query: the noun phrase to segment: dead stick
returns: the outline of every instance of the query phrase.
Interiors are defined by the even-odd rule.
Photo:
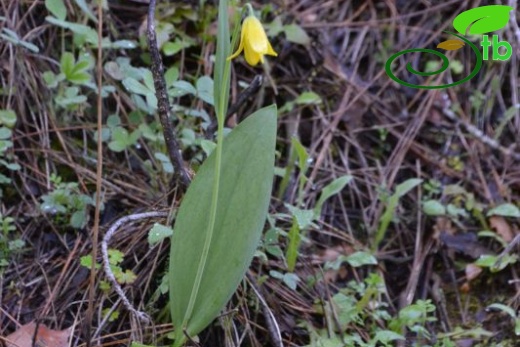
[[[174,168],[174,179],[186,188],[190,185],[190,177],[185,169],[183,160],[180,149],[179,143],[175,135],[171,120],[170,111],[170,106],[164,76],[164,68],[157,44],[155,28],[155,14],[156,0],[150,0],[147,24],[147,35],[152,64],[151,69],[153,77],[156,95],[158,102],[158,113],[163,129],[163,134],[170,159]]]
[[[111,226],[105,235],[101,244],[102,257],[103,261],[103,266],[106,276],[111,283],[114,289],[121,299],[124,305],[129,311],[135,315],[137,319],[147,324],[151,321],[150,317],[145,313],[135,309],[126,296],[123,290],[117,281],[110,265],[108,250],[108,245],[112,237],[123,224],[150,218],[164,218],[168,216],[168,212],[148,212],[144,213],[134,214],[120,218]]]

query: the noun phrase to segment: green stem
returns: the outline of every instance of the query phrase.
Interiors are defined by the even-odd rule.
[[[255,16],[254,10],[251,4],[250,3],[246,3],[246,5],[245,5],[248,11],[250,17],[251,16]]]

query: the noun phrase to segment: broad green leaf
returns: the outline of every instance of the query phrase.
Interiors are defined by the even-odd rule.
[[[11,130],[5,127],[0,127],[0,140],[4,140],[10,138],[12,134]]]
[[[127,147],[131,145],[129,138],[129,134],[127,130],[121,127],[117,127],[112,130],[112,139],[109,143],[108,145],[109,149],[110,149],[115,152],[119,152],[124,151]]]
[[[212,153],[201,166],[183,199],[175,222],[171,248],[169,276],[170,284],[170,302],[173,324],[180,333],[184,331],[190,336],[194,336],[207,326],[220,312],[231,297],[242,279],[257,248],[265,221],[270,198],[273,178],[276,131],[276,106],[270,106],[257,111],[238,126],[226,137],[223,144],[221,176],[214,229],[208,231],[208,216],[211,206],[216,152]],[[205,263],[201,263],[207,233],[211,233],[210,243]],[[193,309],[189,312],[188,304],[193,293],[195,297]],[[199,288],[195,288],[197,274],[200,270],[202,274]]]
[[[509,14],[513,7],[502,5],[490,5],[488,6],[482,6],[465,11],[458,15],[453,21],[454,28],[462,35],[466,35],[469,29],[469,34],[483,34],[498,30],[506,26],[509,20],[510,15]]]
[[[336,179],[323,188],[322,192],[318,201],[315,206],[314,211],[314,217],[317,218],[320,216],[323,205],[326,200],[332,196],[340,192],[353,178],[353,177],[349,175],[345,175]]]
[[[4,175],[0,173],[0,184],[9,184],[11,183],[11,179]]]
[[[216,147],[216,144],[212,141],[204,139],[202,139],[200,143],[201,147],[207,156],[209,156],[213,151]]]
[[[375,335],[372,341],[375,342],[373,343],[380,342],[386,344],[396,340],[405,340],[405,337],[395,332],[388,330],[379,330]]]
[[[60,71],[68,78],[73,72],[75,61],[74,56],[72,53],[68,52],[64,52],[61,57],[60,62]]]
[[[437,200],[428,200],[423,203],[423,209],[424,213],[430,216],[436,216],[445,215],[446,213],[446,209],[444,205]]]
[[[452,216],[457,217],[457,216],[468,217],[468,213],[467,212],[464,208],[458,207],[456,205],[452,204],[448,204],[446,207],[446,211],[448,215]]]
[[[161,48],[166,56],[171,56],[176,54],[182,50],[189,47],[193,45],[193,43],[187,40],[176,38],[173,42],[171,41],[166,42]]]
[[[271,277],[281,280],[292,290],[296,290],[297,284],[300,280],[300,279],[296,274],[292,273],[282,273],[275,270],[271,270],[269,273]]]
[[[61,20],[65,20],[66,16],[67,13],[65,4],[64,4],[63,0],[45,0],[45,5],[48,11],[54,15],[56,17]]]
[[[510,264],[513,264],[517,262],[518,258],[516,255],[511,255],[507,254],[502,257],[491,255],[485,255],[479,256],[479,259],[474,264],[481,267],[486,267],[490,269],[491,272],[496,272],[502,270]]]
[[[176,90],[176,96],[182,96],[187,94],[191,94],[196,95],[197,91],[193,85],[186,81],[180,80],[172,83],[173,86]]]
[[[422,179],[409,179],[404,182],[396,186],[395,195],[399,198],[403,197],[406,194],[410,191],[417,186],[422,183]]]
[[[516,205],[509,203],[504,203],[488,211],[487,216],[491,216],[495,215],[497,216],[512,217],[520,218],[520,210]]]
[[[0,160],[0,164],[4,166],[6,168],[12,171],[16,171],[21,169],[21,166],[19,164],[15,163],[9,163],[3,160]]]
[[[137,47],[137,43],[135,41],[129,40],[116,40],[118,41],[111,42],[108,46],[107,48],[120,49],[133,49]]]
[[[9,128],[13,128],[15,124],[17,119],[15,112],[9,109],[3,109],[1,110],[0,111],[0,125],[4,125]]]
[[[123,86],[129,91],[136,94],[145,95],[145,96],[151,93],[155,93],[155,90],[150,90],[147,86],[133,78],[125,78],[122,82]]]
[[[282,20],[280,16],[276,16],[272,22],[268,24],[264,24],[264,27],[267,32],[268,36],[273,37],[277,35],[284,30]]]
[[[116,114],[109,115],[106,121],[107,126],[112,129],[120,125],[121,123],[120,117]]]
[[[310,39],[305,30],[300,27],[299,25],[295,24],[291,24],[289,25],[285,25],[283,28],[286,35],[286,37],[288,41],[304,45],[309,45],[310,43]]]
[[[72,227],[78,229],[83,228],[86,222],[86,216],[84,211],[77,211],[72,214],[72,215],[69,222]]]
[[[96,30],[86,25],[69,22],[52,17],[49,16],[44,19],[50,23],[60,27],[65,28],[70,30],[76,34],[84,36],[86,41],[87,42],[96,46],[97,46],[98,42],[98,36]]]
[[[516,317],[516,313],[514,309],[508,306],[502,304],[496,303],[495,303],[486,307],[486,310],[492,309],[496,309],[508,314],[511,318],[515,319]]]
[[[90,66],[90,62],[88,60],[84,59],[79,59],[77,63],[75,65],[72,72],[74,73],[83,72],[88,70]]]
[[[112,134],[112,139],[116,141],[119,141],[123,143],[129,143],[128,138],[129,138],[129,134],[127,130],[125,128],[119,127],[117,127],[113,129]]]
[[[3,27],[2,32],[6,33],[4,34],[0,34],[0,38],[17,45],[23,46],[33,52],[37,53],[39,52],[39,48],[33,44],[32,43],[21,40],[15,32],[9,29]]]
[[[143,81],[145,86],[151,91],[155,91],[155,88],[152,71],[148,69],[143,69],[145,70],[142,70]]]
[[[131,347],[154,347],[156,346],[142,344],[137,342],[132,342],[131,345]]]
[[[69,76],[68,76],[67,80],[75,84],[82,84],[86,83],[90,81],[90,76],[88,73],[82,72],[74,72],[74,73]]]
[[[358,267],[366,265],[377,265],[377,259],[371,254],[366,252],[358,251],[346,257],[345,260],[353,267]]]
[[[174,171],[173,165],[171,163],[170,159],[164,154],[160,152],[158,152],[154,154],[155,158],[160,161],[164,171],[167,173],[173,173]],[[171,236],[171,234],[167,236]]]
[[[282,280],[290,289],[295,290],[296,290],[298,282],[300,281],[300,279],[296,274],[292,273],[287,273],[283,276]]]
[[[178,80],[179,75],[179,71],[178,67],[174,66],[168,69],[165,74],[165,78],[167,86],[169,87],[177,80]]]
[[[150,245],[154,245],[160,242],[164,239],[171,236],[173,232],[172,228],[158,223],[155,223],[154,225],[149,232],[148,237],[148,242]]]
[[[84,14],[86,14],[89,18],[91,20],[95,23],[97,24],[98,22],[97,18],[94,14],[90,9],[85,1],[86,0],[75,0],[75,1],[79,8],[80,7]],[[59,19],[63,19],[65,18],[61,18]]]
[[[73,96],[68,96],[62,97],[58,96],[55,98],[55,102],[59,105],[64,108],[71,106],[79,105],[87,101],[87,97],[83,95],[75,95]]]
[[[322,100],[320,96],[314,92],[310,91],[311,92],[304,92],[300,95],[298,97],[294,102],[297,104],[302,105],[308,105],[319,104],[323,101]]]
[[[292,215],[296,220],[300,229],[304,229],[308,227],[312,222],[314,218],[314,214],[313,210],[306,209],[302,209],[286,204],[287,209],[288,208]]]
[[[288,233],[289,243],[287,247],[286,255],[287,263],[287,267],[289,271],[294,271],[296,264],[298,256],[298,252],[299,246],[301,242],[300,227],[299,229],[298,223],[295,217],[293,217],[292,225]]]
[[[299,168],[300,166],[301,173],[299,174],[303,175],[307,169],[308,165],[308,154],[305,148],[301,143],[296,137],[292,137],[291,140],[293,146],[298,156]]]
[[[214,98],[213,94],[214,84],[212,79],[208,76],[203,76],[196,81],[197,96],[204,101],[211,105],[215,104],[214,103]]]

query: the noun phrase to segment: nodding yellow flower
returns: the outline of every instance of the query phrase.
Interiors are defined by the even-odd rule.
[[[273,49],[267,38],[267,36],[261,23],[254,15],[249,15],[244,21],[242,25],[240,42],[237,51],[227,58],[227,60],[235,58],[244,50],[245,59],[249,65],[256,66],[259,62],[264,63],[264,55],[278,56],[277,54]]]

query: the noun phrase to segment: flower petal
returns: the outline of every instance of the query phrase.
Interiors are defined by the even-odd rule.
[[[227,60],[230,60],[236,58],[242,51],[244,49],[245,33],[244,27],[243,27],[241,32],[241,36],[239,46],[235,53],[234,53],[228,57],[227,56]]]
[[[244,52],[245,58],[249,65],[255,66],[259,63],[258,62],[262,60],[263,55],[259,53],[252,49],[250,45],[248,43],[250,42],[246,42],[244,50]]]
[[[267,50],[266,54],[273,56],[278,56],[278,55],[274,50],[271,45],[269,41],[267,41]]]
[[[262,25],[259,20],[255,17],[249,17],[248,25],[247,40],[250,44],[251,48],[256,52],[263,54],[267,53],[268,47],[268,42],[266,34]]]

